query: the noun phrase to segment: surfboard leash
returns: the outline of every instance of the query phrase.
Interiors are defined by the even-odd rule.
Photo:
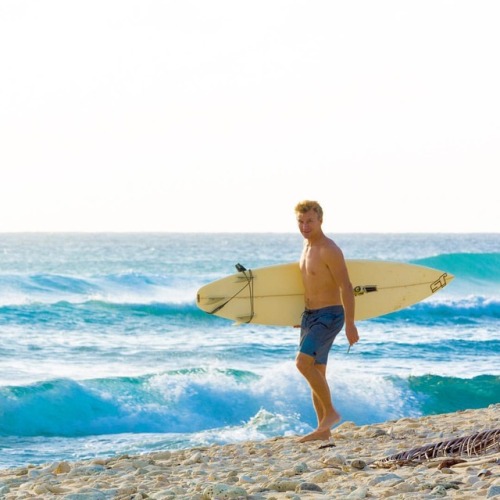
[[[250,313],[249,318],[244,323],[250,323],[255,315],[254,310],[254,295],[253,284],[254,278],[251,269],[247,269],[239,263],[235,265],[238,272],[241,272],[246,279],[247,283],[243,289],[239,293],[247,286],[249,287],[250,309]]]
[[[238,263],[235,267],[236,267],[237,271],[243,274],[246,279],[246,284],[232,296],[226,301],[222,304],[218,306],[213,310],[208,313],[211,314],[215,314],[228,304],[229,302],[242,292],[245,288],[249,287],[250,308],[251,308],[249,319],[244,322],[246,323],[250,323],[254,316],[254,303],[253,280],[254,279],[251,269],[247,270],[245,267]]]

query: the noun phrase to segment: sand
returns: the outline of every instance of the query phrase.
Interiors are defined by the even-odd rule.
[[[418,418],[408,418],[371,425],[358,426],[351,422],[343,422],[333,430],[331,441],[299,443],[296,436],[226,445],[215,445],[171,452],[167,451],[139,455],[92,459],[78,462],[57,462],[49,464],[0,470],[0,499],[52,498],[76,500],[83,499],[231,499],[360,499],[364,498],[429,499],[446,497],[463,499],[500,498],[500,442],[478,456],[461,455],[462,463],[443,464],[445,457],[407,463],[382,460],[386,457],[419,447],[463,437],[486,430],[500,429],[500,403],[486,408]]]

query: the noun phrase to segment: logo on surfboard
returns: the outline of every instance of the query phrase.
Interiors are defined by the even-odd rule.
[[[367,285],[363,286],[356,286],[354,289],[354,295],[356,296],[360,296],[366,294],[364,293],[376,292],[377,290],[377,286],[375,285]]]

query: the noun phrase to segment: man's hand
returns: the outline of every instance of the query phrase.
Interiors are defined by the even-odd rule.
[[[359,341],[359,336],[357,328],[355,324],[349,324],[351,325],[346,325],[345,332],[346,332],[346,336],[348,340],[350,346],[352,346]]]

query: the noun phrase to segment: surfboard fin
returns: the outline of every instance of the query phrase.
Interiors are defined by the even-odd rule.
[[[235,323],[236,325],[246,323],[250,323],[254,316],[252,313],[251,315],[239,317],[237,318]]]

